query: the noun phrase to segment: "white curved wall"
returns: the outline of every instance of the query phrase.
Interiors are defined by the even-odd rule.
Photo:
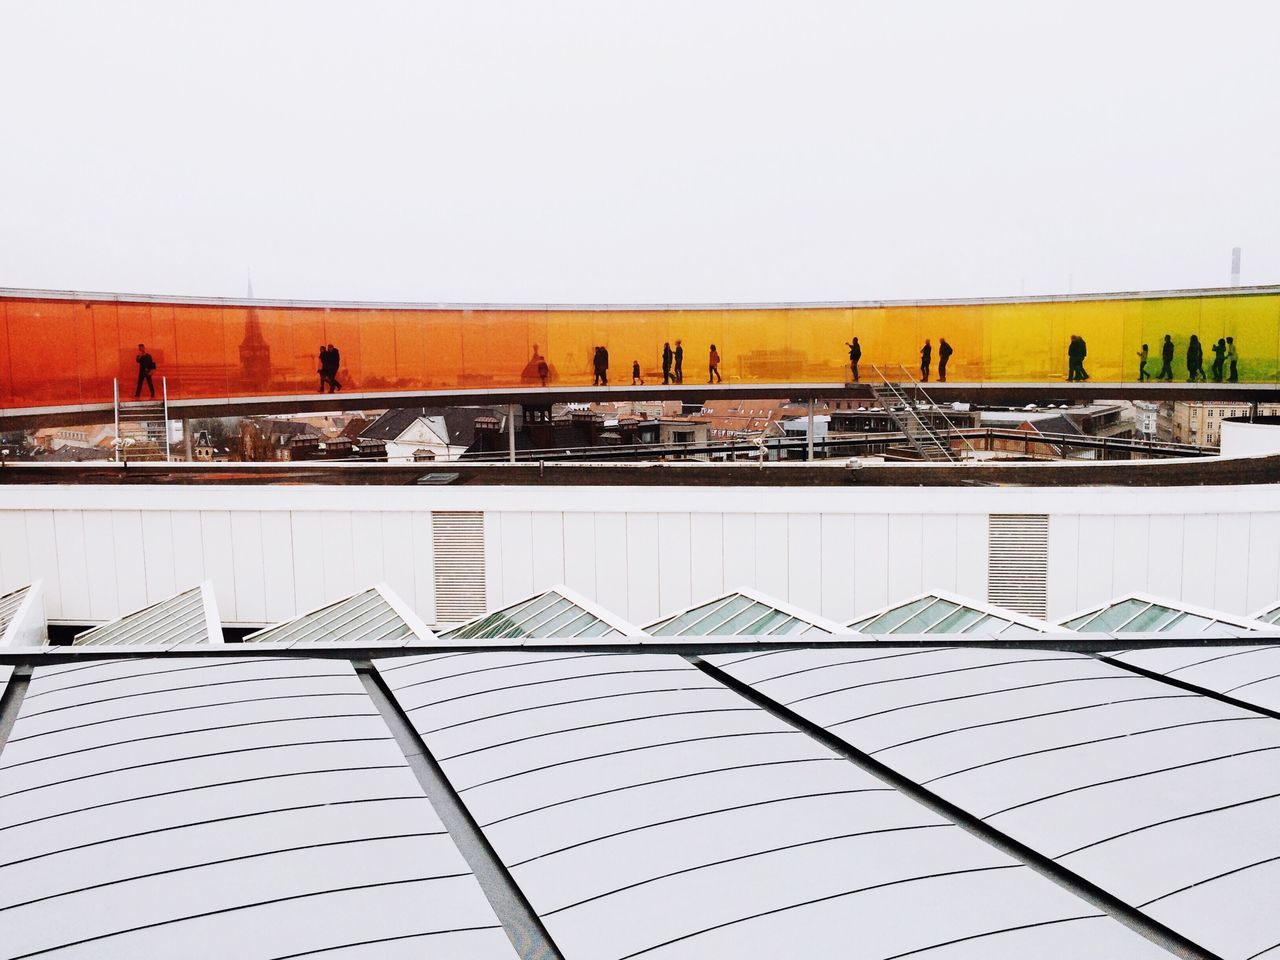
[[[645,623],[738,586],[751,587],[841,622],[933,587],[981,599],[987,594],[987,518],[992,512],[1048,514],[1048,613],[1055,619],[1130,591],[1142,591],[1242,615],[1280,599],[1280,500],[1275,486],[1007,488],[348,487],[15,486],[0,487],[0,593],[43,578],[47,615],[54,621],[89,622],[110,619],[209,579],[225,624],[259,624],[282,621],[380,581],[388,583],[428,624],[436,622],[432,510],[484,511],[486,600],[491,609],[561,582],[633,622]]]
[[[1220,425],[1220,449],[1223,457],[1241,457],[1280,453],[1280,423],[1249,423],[1225,418]]]

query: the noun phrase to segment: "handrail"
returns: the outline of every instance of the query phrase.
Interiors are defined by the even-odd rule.
[[[933,400],[903,364],[897,362],[894,366],[901,370],[906,379],[905,382],[910,383],[914,391],[923,397],[928,405],[941,416],[946,425],[949,435],[959,434],[970,452],[976,454],[977,450],[959,430],[946,414],[944,409]],[[879,375],[886,384],[895,385],[878,366],[873,366],[873,370]],[[911,413],[918,419],[922,420],[913,408]]]

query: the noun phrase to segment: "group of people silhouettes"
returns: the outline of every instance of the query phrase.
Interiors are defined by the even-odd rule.
[[[1220,338],[1211,348],[1214,358],[1210,368],[1214,382],[1239,382],[1238,353],[1233,336]],[[1204,370],[1204,348],[1197,335],[1192,334],[1189,338],[1185,356],[1187,371],[1187,382],[1204,382],[1208,380]],[[1173,377],[1172,365],[1176,350],[1170,334],[1166,334],[1161,345],[1161,368],[1155,379],[1171,383]],[[1145,342],[1137,354],[1139,361],[1139,382],[1152,379],[1146,369],[1149,358],[1149,346]]]
[[[945,338],[940,338],[938,353],[938,366],[937,370],[939,382],[946,382],[947,367],[954,350]],[[928,382],[929,380],[933,349],[930,339],[926,339],[920,351],[920,369],[922,382]]]
[[[661,360],[662,364],[663,384],[667,385],[671,383],[683,383],[683,362],[684,352],[681,339],[676,339],[674,351],[669,341],[664,343]]]
[[[681,339],[676,339],[674,350],[669,342],[664,343],[662,353],[662,364],[663,384],[668,385],[673,383],[680,384],[684,382],[683,366],[684,352]],[[593,351],[593,386],[608,386],[609,353],[605,346],[594,346]],[[708,363],[708,383],[721,383],[722,379],[720,371],[721,357],[715,344],[709,346]],[[640,362],[637,358],[632,363],[632,385],[644,385]],[[543,386],[547,385],[544,377]]]
[[[337,374],[340,367],[340,351],[331,342],[330,344],[320,344],[318,357],[320,366],[317,371],[319,375],[319,393],[332,393],[341,389],[342,385],[337,378]]]

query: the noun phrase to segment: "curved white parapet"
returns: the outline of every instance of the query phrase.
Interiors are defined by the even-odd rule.
[[[1280,453],[1280,417],[1263,417],[1251,422],[1244,419],[1229,418],[1221,420],[1220,431],[1220,447],[1222,457],[1241,457]]]

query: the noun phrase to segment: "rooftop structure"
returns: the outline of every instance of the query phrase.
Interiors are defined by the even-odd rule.
[[[1054,625],[987,603],[979,604],[960,596],[938,592],[930,592],[901,603],[892,605],[865,616],[848,625],[850,630],[867,634],[904,635],[936,634],[951,635],[999,636],[1003,639],[1054,632]]]
[[[142,644],[163,646],[222,642],[222,630],[210,584],[206,582],[168,599],[76,635],[72,643],[78,646],[126,646]]]
[[[131,626],[129,646],[2,647],[0,666],[0,798],[6,838],[0,897],[10,955],[282,956],[673,959],[845,955],[854,929],[860,955],[1134,960],[1262,956],[1280,943],[1280,920],[1268,906],[1280,892],[1274,798],[1280,742],[1279,630],[1240,627],[1234,644],[1206,648],[1204,634],[1167,631],[1137,652],[1093,654],[1100,641],[954,595],[930,595],[873,615],[898,621],[875,635],[848,633],[822,617],[751,591],[733,592],[660,620],[646,633],[563,587],[549,590],[436,638],[410,616],[395,593],[381,584],[230,645],[174,639],[173,622],[201,588],[110,624]],[[906,634],[905,607],[931,612]],[[653,649],[666,635],[685,655]],[[523,648],[530,639],[556,644],[556,651]]]
[[[1265,623],[1212,610],[1141,594],[1136,594],[1110,602],[1099,608],[1073,615],[1063,620],[1062,626],[1083,632],[1140,633],[1174,632],[1180,635],[1210,635],[1229,634],[1265,628]]]

